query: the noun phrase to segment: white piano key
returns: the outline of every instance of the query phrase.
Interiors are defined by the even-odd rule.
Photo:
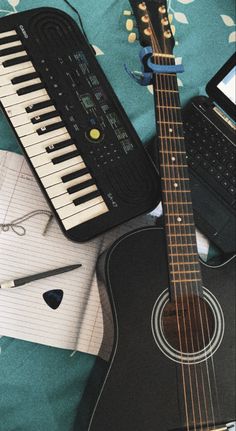
[[[79,163],[77,164],[81,163],[82,159],[80,156],[76,156],[72,158],[63,162],[57,164],[53,164],[52,162],[36,168],[35,169],[38,174],[39,177],[41,178],[47,175],[52,174],[56,172],[71,166],[74,164]]]
[[[59,182],[59,183],[47,188],[47,193],[50,198],[51,199],[66,193],[68,188],[78,184],[80,184],[91,179],[92,178],[90,174],[86,174],[82,176],[74,179],[65,183],[61,182]]]
[[[16,41],[3,44],[0,45],[0,50],[3,50],[11,48],[18,46],[21,46],[22,44],[23,43],[19,40],[20,41]]]
[[[73,200],[97,190],[97,189],[96,185],[91,185],[93,186],[88,187],[77,192],[72,194],[70,194],[67,192],[62,195],[56,197],[52,199],[51,200],[52,203],[55,209],[58,209],[65,206],[70,204],[73,203]]]
[[[14,30],[9,31],[0,33],[0,39],[3,38],[4,38],[17,35],[17,32]]]
[[[31,157],[35,156],[42,153],[46,152],[46,147],[58,143],[71,139],[70,135],[67,133],[64,134],[59,136],[57,136],[51,139],[35,144],[32,145],[27,147],[27,154]]]
[[[7,107],[6,110],[6,112],[9,118],[21,114],[26,113],[26,108],[32,104],[43,102],[51,99],[50,98],[48,95],[47,95],[36,98],[34,98],[29,101],[22,102],[21,104],[13,105],[11,107]]]
[[[67,133],[67,129],[64,127],[47,133],[42,135],[38,135],[38,133],[31,134],[21,138],[21,142],[22,144],[25,148],[29,146],[37,143],[42,142],[54,137]]]
[[[31,160],[31,161],[35,168],[45,164],[51,162],[52,164],[51,160],[56,157],[59,156],[63,155],[69,152],[75,151],[78,148],[74,145],[71,145],[67,147],[59,150],[52,153],[47,153],[46,151],[43,153],[32,157]],[[26,150],[28,155],[28,147]]]
[[[25,114],[21,114],[14,117],[10,118],[10,120],[13,126],[16,127],[21,125],[26,124],[30,122],[29,118],[28,113],[23,113]]]
[[[13,85],[11,81],[14,78],[36,72],[35,68],[34,67],[30,67],[20,71],[16,71],[11,73],[5,74],[7,75],[0,76],[0,86],[2,86],[9,85],[9,84]]]
[[[35,133],[39,128],[45,127],[48,125],[54,124],[58,122],[62,121],[61,117],[59,116],[52,118],[44,121],[40,123],[34,124],[30,122],[21,126],[15,128],[15,131],[19,137],[22,137],[31,134]]]
[[[66,230],[68,230],[78,225],[88,221],[101,215],[109,211],[104,201],[95,205],[71,216],[62,220],[62,222]],[[56,211],[59,213],[59,211],[61,212],[62,208],[61,210]]]
[[[17,53],[11,54],[9,54],[5,56],[0,56],[0,64],[4,63],[5,61],[21,57],[26,56],[28,55],[26,51],[22,51]]]
[[[53,105],[46,108],[40,110],[33,113],[26,113],[15,116],[11,118],[11,122],[14,127],[17,127],[31,122],[32,118],[41,115],[51,112],[55,111],[55,105],[54,107]]]
[[[69,204],[63,207],[56,209],[58,214],[61,219],[62,220],[75,214],[85,210],[95,205],[99,204],[104,201],[103,200],[102,196],[98,196],[98,197],[92,199],[79,205],[74,205],[74,203]]]
[[[22,63],[11,66],[5,67],[4,68],[1,63],[0,67],[0,76],[14,72],[26,69],[27,68],[33,67],[33,65],[31,61],[27,61],[27,62]]]
[[[32,85],[37,84],[42,82],[39,78],[35,78],[35,79],[30,80],[25,83],[24,82],[19,84],[13,85],[12,83],[6,86],[0,88],[0,98],[4,97],[9,95],[16,94],[19,89]]]
[[[58,184],[62,182],[62,180],[61,180],[64,175],[70,174],[74,172],[76,172],[85,168],[87,168],[82,160],[80,164],[75,163],[65,169],[60,170],[55,173],[51,174],[49,174],[41,179],[41,181],[45,188],[47,188],[52,186],[56,184]]]
[[[17,104],[22,102],[29,101],[33,98],[35,98],[48,95],[47,91],[45,89],[42,89],[26,94],[20,96],[16,94],[5,97],[2,98],[1,101],[4,107],[6,108]]]

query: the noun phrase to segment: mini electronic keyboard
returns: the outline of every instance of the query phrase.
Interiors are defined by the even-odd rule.
[[[41,8],[5,17],[0,20],[0,101],[4,111],[18,139],[20,145],[55,215],[62,230],[67,237],[78,242],[85,241],[108,229],[155,207],[159,200],[159,179],[153,164],[143,148],[142,144],[105,76],[95,57],[93,50],[72,18],[59,10],[51,8]]]

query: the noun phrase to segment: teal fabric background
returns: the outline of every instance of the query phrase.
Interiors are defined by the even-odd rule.
[[[95,357],[78,352],[73,355],[68,351],[2,337],[0,341],[0,431],[72,431],[78,404],[95,361]],[[177,43],[175,53],[179,60],[183,59],[185,71],[180,77],[179,85],[183,105],[194,95],[203,94],[206,82],[229,57],[235,49],[235,0],[220,1],[222,0],[169,0],[169,9]],[[80,12],[86,32],[91,43],[96,46],[99,61],[132,122],[144,142],[155,134],[155,125],[153,107],[153,98],[149,89],[137,86],[124,71],[124,62],[132,70],[139,70],[139,44],[128,44],[124,18],[122,11],[129,8],[128,0],[71,0],[71,2]],[[72,15],[77,20],[76,14],[61,0],[0,0],[0,16],[42,6],[57,7]],[[20,152],[15,137],[3,115],[0,112],[0,148]],[[97,372],[98,380],[105,366],[101,361],[101,367]]]

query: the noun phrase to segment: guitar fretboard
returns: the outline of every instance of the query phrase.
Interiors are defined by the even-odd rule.
[[[175,287],[176,295],[181,289],[191,290],[197,293],[202,291],[200,269],[197,250],[195,230],[191,197],[187,160],[185,146],[182,120],[179,93],[176,74],[163,73],[156,75],[154,84],[159,150],[159,156],[161,180],[162,184],[162,199],[165,222],[167,244],[169,271],[171,293]],[[168,61],[168,65],[174,64],[174,58],[170,58],[164,61]]]

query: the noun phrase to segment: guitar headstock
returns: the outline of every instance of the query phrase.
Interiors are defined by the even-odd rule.
[[[152,46],[154,52],[160,54],[165,54],[172,55],[174,46],[174,38],[172,34],[171,27],[169,22],[167,8],[167,4],[166,0],[148,0],[144,1],[136,0],[129,0],[137,23],[140,44],[144,46]]]

